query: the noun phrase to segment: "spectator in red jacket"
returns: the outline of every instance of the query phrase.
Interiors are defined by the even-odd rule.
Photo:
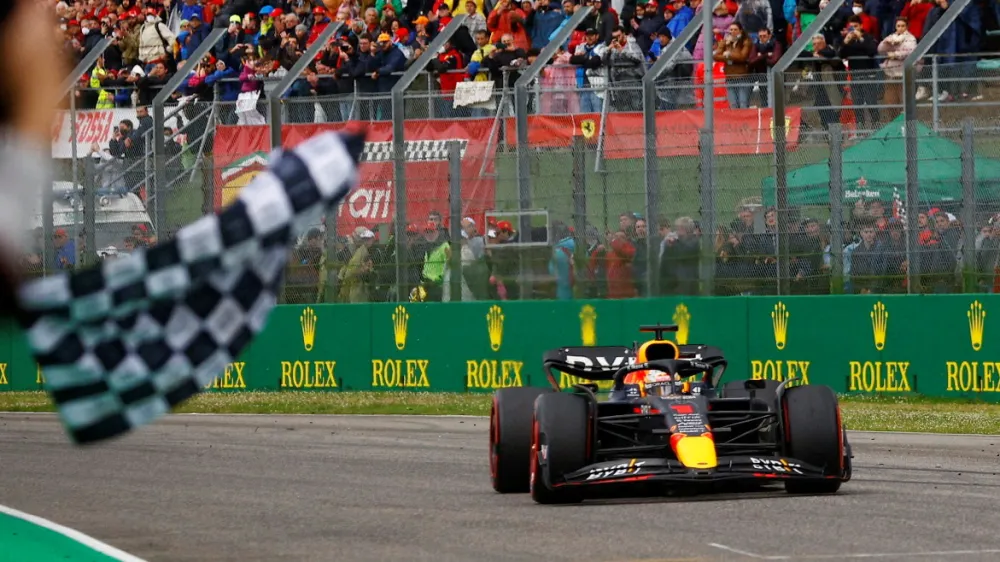
[[[919,41],[923,35],[925,22],[930,11],[934,8],[935,4],[934,0],[911,0],[902,10],[900,17],[906,18],[907,21],[908,31]]]
[[[610,248],[606,256],[607,274],[608,298],[617,299],[634,298],[638,296],[635,284],[632,263],[636,253],[636,248],[628,239],[625,231],[618,231],[611,237]]]
[[[504,35],[509,33],[514,37],[514,47],[527,51],[531,45],[526,29],[526,13],[510,0],[500,0],[487,19],[487,26],[491,34],[490,42],[494,44],[499,43]]]

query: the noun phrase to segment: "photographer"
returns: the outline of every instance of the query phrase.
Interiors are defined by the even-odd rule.
[[[513,88],[516,81],[520,76],[520,72],[514,71],[504,72],[503,68],[515,67],[520,68],[528,65],[526,59],[527,55],[524,49],[516,45],[514,35],[509,33],[503,35],[501,41],[495,45],[495,49],[489,53],[483,63],[490,71],[498,90],[506,88]],[[506,84],[503,82],[506,73]]]
[[[510,0],[500,0],[487,19],[487,27],[492,33],[490,40],[497,44],[507,42],[502,40],[505,36],[511,35],[511,45],[526,52],[530,47],[530,40],[526,28],[527,14]]]
[[[612,97],[612,108],[616,111],[641,111],[641,96],[637,95],[635,88],[639,86],[645,73],[644,56],[634,37],[626,34],[624,26],[618,26],[613,30],[611,41],[603,56],[603,62],[610,70],[611,80],[616,86],[611,89]]]

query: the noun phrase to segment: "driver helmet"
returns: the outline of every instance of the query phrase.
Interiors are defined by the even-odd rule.
[[[676,388],[680,381],[680,375],[671,375],[667,372],[656,370],[649,370],[646,374],[644,385],[645,396],[659,396],[664,397],[676,394]]]

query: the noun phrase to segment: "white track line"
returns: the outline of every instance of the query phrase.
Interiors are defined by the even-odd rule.
[[[1000,549],[961,550],[941,551],[908,552],[886,553],[854,553],[798,555],[762,555],[716,543],[707,543],[712,547],[755,559],[771,560],[844,559],[860,559],[875,558],[898,557],[902,558],[926,556],[945,556],[991,554],[1000,554]]]
[[[40,517],[26,513],[0,504],[0,514],[5,514],[62,535],[87,547],[103,555],[114,558],[122,562],[147,562],[142,559],[127,553],[73,529],[58,524]]]

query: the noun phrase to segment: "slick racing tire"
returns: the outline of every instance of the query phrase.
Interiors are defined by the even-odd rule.
[[[490,417],[490,440],[489,444],[490,472],[493,489],[500,493],[528,493],[530,486],[529,478],[530,474],[529,455],[532,444],[532,427],[535,399],[543,394],[555,392],[551,389],[526,387],[515,387],[502,389],[494,393]]]
[[[530,494],[534,501],[541,504],[556,504],[577,503],[583,501],[583,493],[574,487],[553,487],[552,483],[564,475],[588,465],[589,409],[587,398],[580,395],[565,393],[552,393],[540,396],[536,402],[532,432]]]
[[[785,421],[784,437],[787,456],[824,469],[827,478],[803,480],[785,480],[786,492],[800,494],[824,494],[837,492],[842,482],[844,454],[843,431],[837,397],[830,387],[819,385],[804,385],[787,389],[784,394],[782,408]]]

